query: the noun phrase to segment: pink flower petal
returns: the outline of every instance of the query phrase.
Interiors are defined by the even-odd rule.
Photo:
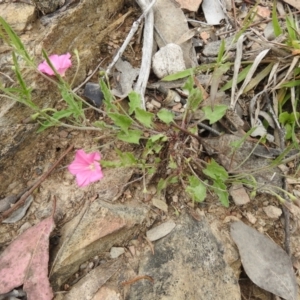
[[[67,54],[59,55],[61,56],[55,54],[49,56],[49,60],[50,60],[53,66],[60,75],[63,76],[65,75],[66,70],[72,66],[72,63],[70,59],[71,58],[71,54],[69,53],[65,53]],[[56,74],[54,72],[48,64],[46,60],[45,61],[40,64],[39,63],[38,70],[40,71],[51,76]]]
[[[68,170],[76,177],[77,184],[81,187],[85,186],[91,183],[99,180],[103,178],[103,174],[99,162],[101,156],[99,152],[85,153],[83,149],[81,149],[76,151],[75,160],[68,166]]]

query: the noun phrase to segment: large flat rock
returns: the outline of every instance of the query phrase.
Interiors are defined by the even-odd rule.
[[[165,299],[180,300],[184,299],[211,300],[222,300],[227,299],[236,300],[241,299],[240,291],[237,279],[233,271],[224,260],[224,247],[216,238],[213,234],[208,223],[204,218],[199,221],[194,220],[188,215],[184,214],[176,222],[176,226],[170,234],[154,243],[154,247],[155,251],[154,256],[150,250],[144,256],[140,263],[138,275],[146,275],[151,276],[154,280],[154,284],[148,280],[141,280],[131,285],[130,295],[128,299],[133,300],[158,300]]]

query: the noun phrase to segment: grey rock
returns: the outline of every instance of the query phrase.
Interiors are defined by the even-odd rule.
[[[138,207],[126,205],[111,204],[104,201],[96,200],[87,207],[75,218],[64,226],[61,239],[64,243],[58,247],[61,249],[57,255],[50,278],[52,286],[56,290],[68,277],[76,272],[82,263],[92,258],[99,253],[108,252],[112,246],[124,244],[131,239],[136,234],[138,229],[144,221],[148,210],[143,206]]]
[[[116,258],[125,253],[125,251],[123,247],[112,247],[110,251],[110,254],[111,258],[114,258],[112,259]]]
[[[18,33],[23,32],[28,24],[36,19],[35,8],[33,5],[29,5],[24,3],[9,3],[7,4],[3,3],[5,4],[0,4],[0,16],[5,19],[6,22],[10,24],[11,27]]]
[[[161,48],[153,57],[152,67],[155,74],[158,78],[162,78],[170,74],[173,74],[186,69],[182,50],[179,45],[173,44],[169,44],[164,47]]]
[[[165,299],[180,300],[187,299],[208,300],[241,299],[239,287],[237,279],[234,275],[232,270],[226,263],[223,258],[224,251],[222,245],[212,233],[207,221],[203,219],[199,222],[194,220],[189,216],[184,213],[177,222],[176,228],[171,233],[154,244],[154,256],[150,251],[146,253],[140,263],[139,270],[139,275],[146,274],[154,279],[154,284],[147,280],[137,282],[131,286],[130,294],[128,299],[135,300],[156,300]]]
[[[220,40],[221,41],[216,41],[208,43],[204,48],[203,53],[203,55],[211,57],[214,57],[218,55],[222,41]],[[236,48],[236,43],[233,43],[234,37],[235,36],[230,36],[232,37],[225,38],[225,49],[228,50],[235,50]]]

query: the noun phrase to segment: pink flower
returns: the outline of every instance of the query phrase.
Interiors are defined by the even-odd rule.
[[[60,75],[63,76],[65,75],[66,70],[72,66],[72,63],[70,59],[71,58],[71,54],[69,53],[65,53],[67,54],[59,55],[55,55],[57,54],[51,55],[49,56],[49,60],[50,60],[53,66]],[[56,74],[54,72],[48,64],[46,60],[39,64],[38,69],[40,71],[51,76]]]
[[[86,153],[81,149],[76,151],[75,160],[68,166],[68,170],[74,175],[76,175],[76,179],[78,186],[83,187],[88,185],[92,182],[98,181],[103,178],[103,174],[99,162],[101,158],[100,153],[96,152],[88,153],[90,154]]]

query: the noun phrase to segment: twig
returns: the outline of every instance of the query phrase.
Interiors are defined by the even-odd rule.
[[[266,18],[268,19],[261,20],[257,22],[253,23],[248,26],[248,28],[256,27],[256,26],[261,24],[262,23],[267,23],[273,20],[271,19],[273,18]],[[295,15],[300,14],[300,11],[296,11],[294,12],[289,13],[291,14],[281,15],[283,16],[278,16],[278,19],[284,19],[289,16],[291,15]],[[231,33],[236,32],[236,28],[234,29],[223,32],[217,33],[214,35],[219,36]]]
[[[111,75],[112,69],[124,52],[129,43],[131,39],[134,35],[138,29],[139,26],[142,20],[151,9],[155,2],[154,0],[149,6],[138,19],[138,20],[134,22],[130,31],[128,35],[123,43],[121,47],[115,56],[113,60],[107,68],[106,71],[107,76]]]
[[[154,14],[152,9],[149,10],[149,7],[152,7],[156,0],[154,0],[149,4],[149,0],[136,0],[136,1],[144,12],[148,12],[145,16],[144,33],[142,53],[142,61],[139,76],[136,84],[134,89],[141,97],[142,103],[142,107],[145,111],[146,108],[144,96],[149,76],[150,72],[153,44],[153,38],[154,18]]]
[[[177,123],[172,123],[171,125],[176,128],[189,135],[195,138],[201,143],[203,142],[203,141],[200,136],[198,136],[181,127],[176,124]]]
[[[270,99],[267,93],[268,92],[264,92],[267,104],[268,109],[275,123],[275,127],[277,128],[280,140],[279,139],[280,145],[280,147],[281,151],[284,151],[285,145],[285,134],[284,130],[280,127],[280,124],[271,105]],[[284,242],[285,246],[285,250],[288,255],[291,256],[290,243],[290,214],[288,209],[285,205],[281,205],[282,207],[285,222],[284,224],[285,238]],[[282,187],[284,191],[287,191],[287,182],[286,177],[283,177]],[[283,195],[284,199],[288,202],[290,202],[290,200],[288,196],[287,196],[285,192]]]
[[[140,275],[142,276],[138,276],[130,280],[123,282],[122,283],[123,286],[128,285],[130,285],[142,279],[146,279],[153,283],[154,283],[154,279],[151,277],[147,275]]]
[[[23,205],[30,194],[43,182],[56,167],[69,152],[73,149],[73,145],[71,145],[64,153],[54,164],[47,172],[43,174],[39,180],[26,192],[24,193],[18,202],[14,204],[11,208],[4,212],[0,217],[0,223],[9,216],[17,209]]]

